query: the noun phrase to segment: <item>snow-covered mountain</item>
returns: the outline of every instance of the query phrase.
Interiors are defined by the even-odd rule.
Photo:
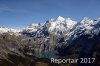
[[[49,50],[51,51],[54,49],[49,49],[53,46],[51,45],[58,47],[60,47],[64,45],[68,46],[72,42],[76,39],[83,35],[84,37],[84,35],[88,35],[90,36],[86,38],[92,38],[100,33],[100,19],[97,19],[93,20],[87,17],[86,17],[79,22],[74,21],[69,18],[64,18],[60,16],[55,19],[51,19],[47,21],[46,22],[44,25],[39,28],[37,25],[38,29],[35,30],[37,31],[31,31],[28,33],[26,34],[29,36],[36,38],[38,41],[38,39],[43,43],[38,44],[40,45],[40,50],[43,51],[41,50],[46,49],[45,51]],[[43,46],[46,42],[46,46],[50,48],[43,47]],[[34,30],[35,28],[33,27],[32,29]],[[36,46],[37,47],[38,47],[37,43]],[[41,40],[42,39],[44,40]]]
[[[45,24],[49,25],[48,30],[50,33],[54,32],[58,33],[56,32],[65,32],[72,29],[77,23],[77,22],[70,19],[71,18],[66,18],[66,19],[60,16],[55,19],[52,19],[48,21],[49,22]]]
[[[99,29],[100,22],[100,18],[93,20],[87,17],[86,17],[82,20],[79,22],[74,21],[70,18],[64,18],[60,16],[56,17],[58,18],[48,20],[47,22],[46,20],[46,23],[42,25],[40,23],[38,24],[31,24],[26,27],[25,28],[20,30],[8,28],[0,28],[0,33],[11,32],[15,33],[19,33],[19,32],[23,34],[24,33],[30,35],[32,35],[32,37],[34,33],[34,36],[38,36],[38,35],[41,36],[42,34],[42,37],[46,35],[46,36],[50,36],[48,35],[51,34],[58,35],[63,33],[65,36],[67,41],[68,40],[72,38],[74,39],[76,37],[80,35],[87,34],[92,34],[90,35],[98,34],[99,31],[100,33],[100,27]]]
[[[29,25],[23,29],[24,31],[31,32],[37,31],[40,26],[39,24],[31,24]]]
[[[53,51],[53,53],[52,54],[56,53],[56,51],[60,51],[60,53],[60,54],[65,52],[65,47],[67,47],[74,44],[78,44],[77,47],[79,46],[84,47],[91,47],[96,44],[95,43],[100,41],[100,39],[99,40],[98,36],[100,37],[100,18],[93,20],[87,17],[86,17],[79,22],[74,21],[70,18],[64,18],[60,16],[54,19],[51,19],[47,21],[46,22],[46,23],[42,25],[40,24],[33,24],[29,25],[23,29],[19,31],[15,29],[5,28],[0,28],[0,33],[12,33],[16,34],[17,32],[17,35],[21,34],[24,41],[25,40],[29,40],[28,43],[30,43],[26,46],[31,48],[28,49],[31,51],[27,52],[31,54],[34,52],[30,50],[34,48],[34,50],[36,53],[40,53],[41,56],[43,52],[43,56],[47,56],[48,57],[52,55],[50,54],[47,53],[51,52],[50,53]],[[83,44],[87,44],[86,46]],[[92,44],[91,46],[89,45]],[[61,51],[64,50],[63,52]],[[79,43],[78,41],[79,39]],[[89,39],[89,43],[88,41]],[[94,38],[95,37],[97,38]],[[94,40],[95,39],[97,40]],[[60,47],[60,50],[59,49]]]
[[[77,24],[72,32],[70,32],[74,35],[71,35],[73,39],[77,38],[82,35],[90,35],[90,37],[93,37],[94,35],[98,35],[99,32],[100,34],[100,20],[96,19],[97,20],[93,20],[87,17],[85,17],[82,21]]]
[[[7,28],[2,28],[1,26],[0,31],[0,33],[8,32],[10,30]]]
[[[15,29],[11,28],[1,27],[0,30],[0,34],[4,33],[8,33],[12,35],[12,34],[19,35],[21,34],[18,34],[22,31],[19,29]]]
[[[37,60],[38,57],[40,63],[40,59],[39,58],[45,58],[46,61],[46,58],[65,58],[78,58],[76,59],[85,58],[96,58],[96,59],[95,63],[91,64],[94,66],[98,66],[98,64],[100,60],[99,57],[100,59],[100,18],[94,20],[87,17],[86,17],[79,22],[74,21],[69,18],[64,18],[60,16],[55,19],[51,19],[47,21],[46,22],[44,25],[37,24],[33,24],[29,25],[23,29],[20,30],[8,28],[0,28],[0,46],[1,52],[0,50],[1,55],[1,59],[0,61],[3,62],[5,61],[7,64],[10,60],[10,64],[14,61],[18,60],[19,62],[23,62],[26,58],[26,62],[29,61],[34,61]],[[16,63],[18,66],[18,63],[15,62],[14,64]],[[93,65],[96,63],[97,63],[97,65]],[[8,34],[6,33],[10,33],[10,35]],[[32,56],[33,59],[31,59]],[[81,66],[80,63],[79,66]],[[4,66],[2,65],[0,65],[0,66]],[[11,34],[16,34],[14,35]],[[19,59],[21,58],[22,60]],[[35,62],[31,62],[33,63]],[[86,66],[85,64],[84,66]],[[2,34],[3,33],[5,34]],[[36,56],[36,58],[35,57]],[[35,60],[34,59],[35,58]]]

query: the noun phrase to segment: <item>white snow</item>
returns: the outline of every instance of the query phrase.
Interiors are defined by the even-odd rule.
[[[19,29],[6,28],[1,27],[0,30],[0,34],[5,33],[9,33],[11,35],[16,35],[17,36],[22,34],[20,34],[21,30]]]
[[[49,32],[52,32],[63,31],[61,32],[66,31],[72,29],[77,23],[77,22],[70,19],[71,18],[66,18],[66,19],[60,16],[54,20],[49,20],[52,21],[48,23],[50,23]]]
[[[93,38],[93,35],[97,35],[100,31],[100,26],[97,28],[93,27],[96,26],[99,22],[100,24],[100,20],[96,21],[94,21],[91,19],[87,17],[85,17],[76,27],[74,30],[75,31],[72,31],[74,36],[73,39],[74,39],[82,35],[84,35],[88,34],[92,36]],[[81,33],[79,34],[77,36],[77,33]]]
[[[24,30],[29,31],[27,32],[32,32],[37,31],[37,30],[39,26],[38,24],[30,24],[30,25],[23,29]]]
[[[64,18],[60,16],[59,16],[54,20],[57,21],[64,21],[66,19]]]
[[[67,18],[66,21],[68,29],[69,28],[74,28],[72,27],[78,23],[76,21],[72,21],[71,18]]]

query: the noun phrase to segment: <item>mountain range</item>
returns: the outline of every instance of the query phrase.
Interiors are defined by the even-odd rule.
[[[90,35],[89,39],[90,38],[92,38],[94,36],[99,34],[100,32],[100,18],[93,20],[87,17],[85,17],[79,22],[74,21],[70,18],[64,18],[60,16],[56,17],[58,18],[47,20],[46,23],[41,25],[41,23],[37,24],[31,24],[27,26],[24,28],[20,29],[4,28],[1,27],[0,29],[0,33],[4,33],[15,34],[16,36],[23,35],[24,35],[35,38],[45,38],[45,40],[49,40],[51,38],[51,34],[54,38],[55,36],[55,38],[58,43],[62,43],[63,40],[63,43],[68,44],[70,43],[68,42],[71,42],[75,39],[83,35]]]
[[[66,41],[70,39],[71,40],[72,40],[84,34],[88,34],[92,36],[91,37],[94,35],[97,35],[100,31],[99,24],[100,26],[100,18],[93,20],[87,17],[86,17],[82,20],[79,22],[77,22],[70,19],[72,18],[64,18],[60,16],[55,19],[51,19],[47,21],[46,22],[46,23],[41,25],[41,23],[37,24],[31,24],[24,28],[20,29],[5,28],[1,27],[0,29],[0,33],[6,33],[8,32],[12,34],[12,33],[18,35],[26,35],[32,37],[46,37],[50,35],[51,34],[55,35],[59,36],[57,35],[61,36],[61,35],[65,36],[66,40],[65,38]]]
[[[2,34],[4,34],[3,36],[4,40],[6,35],[8,38],[5,40],[10,39],[8,40],[12,39],[13,38],[13,43],[12,40],[8,43],[12,43],[9,45],[7,45],[8,49],[10,49],[12,51],[22,55],[35,56],[41,58],[50,58],[54,57],[56,58],[69,57],[73,58],[72,57],[78,58],[83,57],[93,57],[98,58],[96,62],[94,63],[99,63],[100,61],[100,57],[99,53],[100,47],[100,18],[96,19],[91,19],[87,17],[84,17],[80,22],[74,21],[70,18],[64,18],[60,16],[54,19],[47,20],[46,23],[42,24],[41,23],[37,24],[31,24],[24,28],[19,30],[19,29],[4,28],[0,28],[0,36],[2,36]],[[11,36],[8,36],[8,35],[9,34]],[[14,37],[17,37],[17,39],[15,38]],[[4,43],[5,45],[5,42],[1,42]],[[17,43],[17,48],[16,46]],[[7,35],[5,34],[7,33]],[[14,42],[15,40],[15,44]],[[0,39],[1,40],[2,38]]]

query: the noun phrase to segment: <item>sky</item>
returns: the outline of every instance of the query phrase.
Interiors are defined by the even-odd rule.
[[[56,17],[61,16],[65,18],[71,18],[72,20],[79,21],[84,17],[89,17],[93,19],[100,18],[100,0],[0,0],[0,27],[11,27],[13,28],[17,27],[21,27],[26,26],[32,23],[44,23],[49,19],[54,18],[58,18]]]

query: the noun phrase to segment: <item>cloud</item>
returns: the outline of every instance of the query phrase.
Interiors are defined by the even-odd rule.
[[[0,13],[2,13],[6,11],[6,12],[19,13],[24,13],[28,12],[28,10],[20,8],[16,8],[4,7],[0,7]]]
[[[0,11],[0,12],[9,11],[11,12],[15,10],[7,8],[2,8],[1,6]]]

